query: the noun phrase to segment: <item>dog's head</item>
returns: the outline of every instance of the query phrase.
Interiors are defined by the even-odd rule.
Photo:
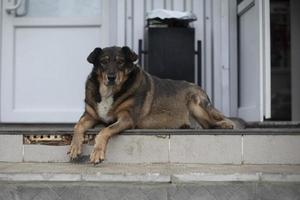
[[[86,60],[94,65],[93,71],[97,74],[99,82],[107,86],[121,85],[127,80],[128,76],[135,66],[134,62],[137,60],[137,55],[129,47],[126,46],[122,47],[108,47],[103,49],[99,48],[95,48],[90,54]]]

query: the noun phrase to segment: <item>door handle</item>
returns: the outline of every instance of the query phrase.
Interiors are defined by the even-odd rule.
[[[12,6],[8,7],[5,9],[8,14],[11,14],[11,12],[19,8],[22,4],[24,0],[18,0],[16,4]]]

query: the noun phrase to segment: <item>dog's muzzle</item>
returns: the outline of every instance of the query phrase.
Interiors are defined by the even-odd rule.
[[[114,85],[115,84],[116,76],[115,74],[107,74],[108,85]]]

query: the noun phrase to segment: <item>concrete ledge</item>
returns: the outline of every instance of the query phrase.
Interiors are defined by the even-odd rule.
[[[132,164],[128,165],[120,164],[101,164],[96,166],[90,165],[84,165],[64,163],[65,164],[51,163],[0,163],[0,181],[28,181],[33,182],[37,181],[56,182],[72,182],[76,181],[93,182],[133,182],[156,183],[184,183],[207,182],[293,182],[300,182],[300,166],[288,165],[206,165],[184,164]]]
[[[297,152],[300,152],[300,136],[284,135],[276,135],[270,136],[263,135],[259,136],[247,135],[243,137],[243,156],[245,164],[300,164],[300,154]]]
[[[112,138],[109,142],[104,163],[178,163],[211,164],[300,164],[300,147],[300,135],[205,135],[166,135],[162,136],[154,135],[119,135]],[[69,157],[67,153],[69,146],[65,145],[58,146],[54,145],[26,144],[22,144],[22,136],[18,135],[0,135],[0,161],[9,162],[70,162]],[[82,162],[88,161],[88,155],[92,152],[93,145],[84,145],[83,152]]]
[[[21,135],[0,135],[0,161],[15,162],[22,162],[23,160],[23,136]]]
[[[249,128],[234,130],[225,130],[179,129],[139,130],[129,130],[111,139],[108,146],[105,163],[184,163],[207,164],[300,164],[300,145],[300,127],[298,123],[292,124],[281,124],[276,129],[273,124],[264,124],[257,126],[254,124]],[[9,162],[69,162],[69,158],[66,154],[73,130],[73,124],[56,124],[52,125],[44,124],[0,124],[0,161]],[[67,135],[68,140],[59,146],[53,145],[29,144],[23,141],[23,135]],[[92,150],[93,146],[86,144],[82,152],[86,159]],[[102,127],[97,127],[88,131],[88,134],[97,134]]]
[[[199,136],[193,135],[170,135],[170,157],[169,162],[174,163],[185,163],[220,164],[242,164],[242,137],[237,135],[203,135]]]

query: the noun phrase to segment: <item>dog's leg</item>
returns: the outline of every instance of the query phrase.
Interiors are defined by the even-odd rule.
[[[72,140],[68,153],[71,159],[75,159],[77,156],[81,154],[82,145],[84,140],[84,135],[87,129],[88,129],[92,127],[96,124],[96,120],[87,113],[84,113],[77,124],[76,124],[74,128],[74,132]]]
[[[209,100],[205,99],[201,99],[201,96],[195,95],[193,96],[192,96],[191,100],[188,104],[188,106],[189,110],[192,115],[201,126],[206,129],[209,128],[216,128],[233,129],[235,126],[233,122],[225,117],[222,113],[217,110],[210,104]]]
[[[125,130],[133,127],[133,122],[128,112],[127,111],[123,111],[118,114],[117,122],[101,130],[99,134],[97,135],[95,139],[95,143],[93,151],[90,156],[90,162],[96,164],[101,162],[104,160],[105,156],[106,147],[109,139],[114,135],[119,133]]]
[[[193,102],[190,102],[188,106],[191,114],[194,118],[202,127],[202,128],[207,129],[211,127],[212,127],[211,119],[210,118],[207,112],[199,106],[200,105]]]

